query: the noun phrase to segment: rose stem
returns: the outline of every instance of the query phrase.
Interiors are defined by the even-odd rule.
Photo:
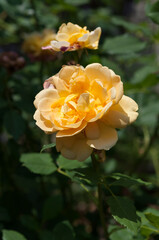
[[[104,230],[106,240],[110,239],[109,238],[109,236],[106,225],[106,220],[104,215],[103,204],[103,199],[102,186],[100,182],[99,181],[97,185],[98,193],[98,204],[99,214],[102,226]],[[97,160],[94,154],[94,153],[91,154],[92,164],[99,179],[100,175],[100,162],[97,162]]]

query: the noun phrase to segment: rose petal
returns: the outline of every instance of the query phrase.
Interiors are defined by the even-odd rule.
[[[63,156],[69,159],[81,161],[83,161],[89,157],[93,150],[93,149],[86,144],[86,140],[85,136],[81,133],[80,133],[70,137],[57,138],[56,141],[56,145],[57,151],[60,151]]]
[[[100,134],[99,138],[98,138],[94,140],[87,140],[87,144],[91,147],[96,149],[101,150],[103,149],[108,150],[115,145],[118,139],[116,130],[115,129],[108,126],[103,123],[104,122],[98,121],[97,123],[99,128]]]
[[[72,136],[80,132],[87,126],[87,122],[85,121],[83,121],[79,127],[75,128],[71,128],[66,130],[62,130],[58,132],[56,136],[57,138],[69,136]]]
[[[39,100],[38,106],[38,110],[43,112],[47,112],[51,111],[51,105],[52,105],[54,101],[57,101],[55,99],[47,98],[41,98],[43,99]]]
[[[44,131],[50,133],[57,131],[58,130],[54,129],[54,127],[51,121],[48,120],[44,118],[41,114],[39,110],[36,110],[36,111],[33,117],[36,121],[36,125]]]
[[[58,99],[59,97],[58,93],[56,89],[44,89],[38,93],[35,98],[34,104],[36,108],[38,108],[38,104],[41,99],[44,98]]]
[[[57,51],[61,51],[61,48],[64,47],[69,48],[70,47],[70,43],[66,41],[59,41],[61,42],[55,41],[51,41],[51,45],[53,49],[53,50]]]
[[[138,110],[138,106],[136,102],[134,100],[127,96],[123,95],[122,99],[119,102],[119,103],[111,107],[110,111],[104,115],[102,119],[100,119],[110,126],[114,127],[115,128],[122,128],[130,124],[135,121],[138,116],[138,114],[136,111]]]
[[[89,33],[87,33],[82,36],[83,37],[78,38],[78,42],[84,42],[88,39],[89,35]]]
[[[101,28],[99,27],[94,30],[95,31],[90,32],[88,41],[87,46],[89,48],[97,49],[98,47],[99,39],[101,35]]]
[[[91,122],[93,123],[88,123],[88,124],[85,129],[85,132],[87,139],[94,140],[94,139],[98,139],[100,135],[100,130],[98,124],[95,122]]]

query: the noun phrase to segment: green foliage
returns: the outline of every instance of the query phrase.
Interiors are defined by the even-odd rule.
[[[26,240],[26,238],[21,234],[15,231],[9,230],[3,230],[2,240],[16,240],[14,239],[19,240]]]
[[[130,230],[137,234],[138,230],[140,226],[140,222],[138,216],[137,216],[135,207],[133,203],[130,199],[122,197],[114,196],[112,196],[108,198],[107,202],[110,207],[112,215],[113,215],[114,219],[122,225],[126,227]]]
[[[22,154],[20,161],[24,164],[22,165],[26,167],[32,172],[38,174],[46,175],[54,173],[56,171],[56,167],[54,163],[53,164],[52,159],[50,155],[46,153],[41,154],[37,153],[30,153],[28,154]]]
[[[150,17],[152,21],[153,21],[158,24],[159,24],[159,1],[156,1],[156,2],[152,4],[153,3],[148,3],[147,6],[147,13],[148,17]]]
[[[53,230],[53,236],[55,240],[57,239],[58,240],[75,240],[75,234],[73,229],[71,225],[68,221],[65,221],[58,223]]]
[[[119,173],[115,173],[107,176],[109,179],[109,177],[114,179],[117,180],[113,182],[112,181],[111,186],[122,186],[128,188],[134,185],[143,185],[148,186],[152,184],[147,182],[146,182],[140,179],[136,179],[132,177]]]
[[[103,213],[111,240],[142,240],[157,239],[159,235],[159,214],[158,210],[159,198],[158,188],[159,184],[159,166],[158,162],[159,126],[158,122],[159,110],[159,73],[158,48],[159,32],[156,24],[159,24],[159,1],[133,1],[119,0],[119,2],[110,0],[93,1],[87,0],[38,0],[0,0],[0,52],[14,51],[26,60],[24,68],[14,72],[10,72],[0,63],[0,152],[1,156],[0,179],[0,230],[2,230],[2,240],[84,240],[91,240],[104,239],[104,235],[98,209],[99,205],[99,185],[102,189],[101,200],[104,208]],[[97,164],[97,169],[93,168],[90,158],[83,162],[66,159],[57,153],[52,135],[43,133],[35,124],[33,117],[35,110],[33,103],[36,94],[43,89],[43,81],[60,71],[62,65],[70,64],[77,52],[70,52],[62,54],[57,58],[51,61],[33,61],[25,54],[21,48],[26,35],[36,32],[40,32],[47,28],[52,29],[56,32],[61,24],[68,22],[75,23],[92,31],[98,26],[102,28],[101,38],[99,44],[99,49],[83,51],[82,55],[78,63],[83,66],[95,62],[107,66],[120,76],[124,84],[124,94],[132,97],[139,104],[139,116],[136,122],[125,129],[118,131],[119,140],[114,148],[106,152],[106,162]],[[2,229],[14,229],[23,233],[26,237],[15,231]]]
[[[61,155],[60,155],[57,160],[57,163],[60,168],[61,169],[70,170],[78,168],[79,168],[83,167],[82,168],[87,166],[87,162],[90,162],[90,157],[88,160],[81,162],[80,162],[76,160],[71,161],[65,158]]]
[[[124,34],[124,35],[119,36],[107,39],[105,41],[103,45],[103,51],[110,54],[128,54],[136,52],[143,50],[146,46],[146,43],[144,42],[139,41],[138,39],[128,34]]]
[[[44,145],[41,150],[42,153],[44,150],[52,148],[56,146],[56,144],[55,143],[51,143],[51,144]]]

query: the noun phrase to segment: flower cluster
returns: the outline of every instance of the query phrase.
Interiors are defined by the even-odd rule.
[[[82,28],[78,25],[77,24],[73,24],[69,22],[70,23],[64,24],[62,24],[57,33],[56,36],[55,40],[51,41],[50,45],[46,47],[44,46],[43,45],[43,49],[51,49],[55,51],[60,51],[64,52],[69,51],[73,51],[78,50],[83,48],[96,49],[98,48],[99,39],[101,34],[101,28],[99,27],[97,28],[93,31],[89,32],[87,29],[87,27]]]
[[[7,51],[9,52],[4,52],[0,54],[0,65],[7,69],[8,73],[12,73],[24,67],[25,65],[25,59],[17,53],[13,51]]]
[[[56,145],[57,151],[60,151],[63,156],[69,159],[76,159],[80,161],[84,160],[92,153],[93,149],[102,149],[109,150],[118,140],[116,128],[122,128],[136,120],[138,114],[136,111],[138,110],[138,106],[134,100],[123,94],[123,84],[119,76],[117,75],[110,69],[97,63],[89,65],[85,68],[81,66],[63,66],[59,73],[48,79],[44,85],[46,87],[41,92],[37,94],[34,103],[36,110],[34,117],[38,126],[47,133],[51,134],[56,132]]]
[[[47,47],[53,39],[54,41],[56,36],[56,35],[53,31],[49,29],[45,29],[42,33],[33,33],[27,36],[22,46],[23,51],[28,55],[30,59],[34,61],[35,60],[49,60],[55,57],[55,52],[48,51],[44,51],[43,52],[42,47]]]

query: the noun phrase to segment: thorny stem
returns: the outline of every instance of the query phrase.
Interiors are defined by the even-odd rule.
[[[107,229],[106,222],[104,214],[103,203],[103,195],[101,182],[99,182],[97,186],[98,190],[98,206],[100,218],[101,222],[104,232],[106,240],[110,239],[109,238],[108,230]],[[99,178],[100,174],[100,170],[99,166],[100,162],[97,162],[97,160],[94,154],[94,153],[91,154],[92,162],[93,166]]]
[[[80,183],[80,186],[87,192],[89,196],[96,205],[97,207],[98,205],[97,199],[90,193],[90,192],[87,188],[83,183]],[[58,167],[57,172],[67,177],[69,177],[69,175],[64,171],[59,168]]]

